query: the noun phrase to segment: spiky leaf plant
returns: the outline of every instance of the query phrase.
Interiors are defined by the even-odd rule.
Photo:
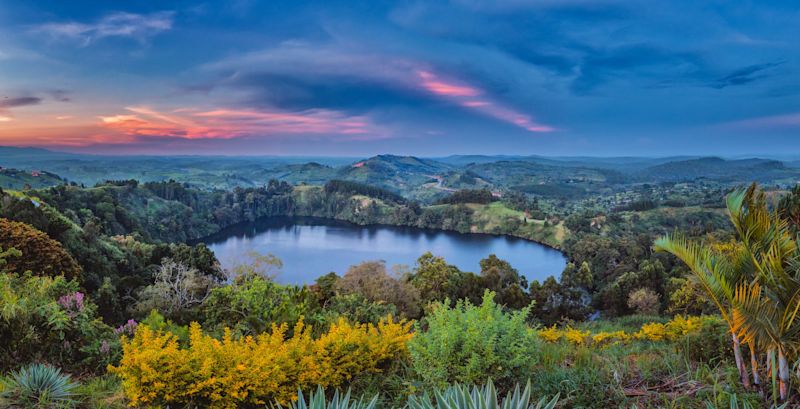
[[[357,400],[351,399],[351,393],[349,389],[343,394],[336,390],[331,400],[327,400],[324,389],[320,385],[315,392],[311,392],[307,403],[305,399],[302,390],[298,391],[298,398],[296,402],[292,402],[291,409],[375,409],[378,399],[377,395],[367,402],[361,398]]]
[[[41,364],[34,364],[22,368],[18,371],[12,372],[9,379],[5,380],[0,395],[0,403],[3,407],[18,408],[36,408],[69,407],[74,405],[74,390],[78,385],[70,380],[70,376],[62,373],[60,369],[52,366]]]
[[[535,403],[531,397],[531,386],[529,381],[522,392],[518,383],[513,390],[503,399],[498,401],[498,392],[490,379],[484,387],[474,385],[471,389],[467,386],[455,384],[442,391],[438,390],[434,392],[435,402],[426,394],[420,397],[414,396],[410,397],[408,403],[408,409],[553,409],[558,401],[558,395],[549,400],[542,398]]]

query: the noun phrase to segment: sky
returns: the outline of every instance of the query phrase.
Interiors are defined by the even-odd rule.
[[[621,1],[617,0],[287,1],[230,0],[217,2],[165,1],[0,0],[0,145],[42,147],[76,152],[114,154],[310,155],[353,156],[384,153],[436,156],[455,154],[622,155],[666,156],[686,154],[743,155],[800,154],[800,3],[793,1]]]

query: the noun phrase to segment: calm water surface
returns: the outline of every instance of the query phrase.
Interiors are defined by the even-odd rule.
[[[233,226],[203,240],[215,253],[224,267],[228,268],[245,259],[246,254],[253,251],[263,254],[272,253],[283,261],[284,266],[277,278],[278,282],[295,284],[312,283],[317,277],[332,271],[343,274],[349,266],[368,260],[384,260],[388,267],[399,264],[412,267],[418,257],[428,250],[464,271],[480,272],[479,261],[492,253],[507,261],[529,280],[542,280],[552,275],[559,276],[566,263],[564,256],[558,251],[536,243],[516,238],[479,234],[464,234],[442,231],[390,226],[360,226],[345,222],[326,219],[302,217],[287,218],[277,217],[261,219],[254,222]]]

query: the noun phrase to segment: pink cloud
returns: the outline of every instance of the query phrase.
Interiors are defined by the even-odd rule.
[[[350,116],[337,111],[321,109],[314,109],[297,112],[225,109],[202,110],[195,108],[182,108],[164,112],[158,111],[149,107],[127,107],[129,113],[100,117],[102,127],[131,136],[190,139],[227,139],[240,137],[277,136],[283,135],[312,134],[324,136],[347,136],[343,139],[374,139],[388,136],[386,130],[374,124],[365,116]]]
[[[764,129],[787,128],[795,128],[800,127],[800,112],[788,114],[768,116],[752,118],[744,120],[729,122],[723,125],[732,128],[751,128]]]
[[[486,115],[535,133],[552,132],[556,128],[536,122],[531,116],[519,112],[513,109],[491,101],[479,88],[444,79],[429,71],[418,69],[417,73],[422,87],[433,94],[453,102],[468,109],[472,109]]]
[[[422,81],[422,86],[434,94],[445,96],[460,97],[473,97],[481,94],[478,90],[470,86],[448,83],[438,79],[435,75],[429,72],[420,70],[418,73]]]

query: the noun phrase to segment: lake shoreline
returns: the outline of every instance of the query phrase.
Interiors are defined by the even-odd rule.
[[[479,232],[473,232],[378,223],[360,224],[347,220],[314,216],[268,216],[249,222],[242,222],[222,229],[216,233],[187,243],[192,244],[203,243],[215,253],[223,267],[230,267],[246,257],[247,252],[270,253],[280,258],[287,267],[284,271],[291,280],[308,283],[318,276],[333,271],[342,274],[351,266],[364,261],[383,260],[389,266],[399,265],[410,266],[428,250],[464,271],[478,271],[480,260],[493,254],[509,262],[529,281],[542,281],[551,276],[558,277],[569,260],[561,250],[545,244],[514,235]]]
[[[255,223],[261,220],[279,218],[311,218],[315,219],[348,223],[353,226],[366,227],[394,227],[409,228],[434,232],[448,232],[463,235],[481,235],[495,237],[504,237],[518,239],[537,244],[559,252],[568,259],[567,255],[561,247],[550,243],[511,233],[495,233],[483,231],[469,232],[464,232],[454,229],[422,227],[401,224],[381,223],[366,223],[362,224],[343,218],[328,217],[309,215],[273,215],[256,218],[255,220],[238,222],[224,227],[211,234],[195,239],[185,240],[186,244],[194,245],[202,243],[206,245],[205,239],[218,235],[227,230],[236,228],[236,227]]]

